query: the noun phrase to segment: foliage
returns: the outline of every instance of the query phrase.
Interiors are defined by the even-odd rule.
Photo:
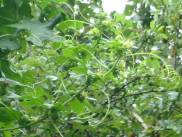
[[[181,36],[182,2],[178,0],[134,0],[127,5],[125,12],[121,15],[114,12],[109,16],[104,13],[102,9],[100,0],[95,0],[88,2],[76,0],[2,0],[0,10],[0,123],[0,136],[7,137],[53,137],[62,136],[101,137],[124,136],[133,137],[137,136],[142,137],[180,137],[182,133],[181,93],[182,89],[181,46]]]

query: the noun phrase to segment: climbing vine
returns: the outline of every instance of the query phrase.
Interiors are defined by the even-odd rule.
[[[117,136],[140,137],[178,137],[182,134],[181,121],[182,114],[181,93],[182,89],[181,68],[181,28],[182,3],[178,0],[134,0],[127,5],[123,14],[113,12],[109,15],[105,14],[102,8],[102,2],[99,0],[88,1],[76,0],[0,0],[0,136],[5,137],[70,137],[84,136],[93,137]]]

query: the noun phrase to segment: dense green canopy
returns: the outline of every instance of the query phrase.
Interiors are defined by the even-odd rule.
[[[109,15],[103,12],[101,0],[92,0],[88,1],[76,0],[0,0],[0,137],[181,137],[182,133],[182,98],[181,94],[182,88],[182,0],[131,0],[126,7],[125,11],[122,15],[114,12]]]

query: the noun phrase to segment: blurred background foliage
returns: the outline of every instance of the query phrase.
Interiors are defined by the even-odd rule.
[[[123,14],[113,12],[109,15],[103,11],[101,0],[4,0],[0,0],[0,136],[5,137],[64,137],[116,137],[180,137],[182,133],[182,115],[181,111],[182,101],[181,95],[182,87],[182,53],[181,44],[182,30],[181,26],[182,18],[182,1],[178,0],[135,0],[129,1]]]

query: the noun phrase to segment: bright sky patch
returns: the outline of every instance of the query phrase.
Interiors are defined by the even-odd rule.
[[[104,11],[109,14],[110,13],[113,11],[115,11],[119,13],[123,13],[123,12],[125,8],[125,6],[128,0],[102,0],[103,4]]]

